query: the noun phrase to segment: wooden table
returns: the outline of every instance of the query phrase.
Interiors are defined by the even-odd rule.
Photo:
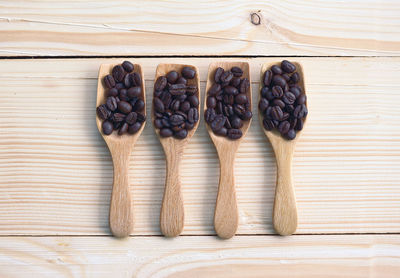
[[[0,277],[400,277],[400,3],[396,1],[216,1],[119,1],[66,1],[2,1],[0,8]],[[213,229],[213,216],[218,180],[218,162],[215,150],[206,132],[203,119],[184,156],[181,173],[186,217],[183,235],[172,240],[160,236],[159,215],[165,175],[164,155],[149,120],[131,157],[130,172],[135,214],[134,233],[128,239],[118,240],[109,235],[108,215],[112,178],[111,156],[96,128],[94,114],[98,67],[101,63],[120,62],[127,59],[143,65],[148,103],[151,103],[155,69],[158,63],[173,62],[199,66],[203,95],[208,64],[217,60],[237,60],[250,62],[253,93],[258,91],[259,71],[263,63],[282,60],[283,56],[303,64],[306,77],[310,114],[294,158],[294,180],[299,212],[299,225],[296,235],[284,237],[274,235],[271,220],[276,168],[273,154],[256,117],[238,153],[235,166],[240,222],[237,236],[230,240],[218,240]]]

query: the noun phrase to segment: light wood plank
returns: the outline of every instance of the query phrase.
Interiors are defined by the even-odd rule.
[[[236,0],[232,1],[196,1],[189,4],[184,1],[109,1],[105,0],[93,1],[59,1],[55,4],[51,4],[47,1],[0,1],[0,56],[73,55],[261,55],[400,55],[400,4],[397,0],[341,1],[281,1],[277,0],[267,1]],[[251,21],[251,16],[254,12],[260,19],[260,25],[254,25]]]
[[[117,63],[123,59],[3,60],[0,71],[0,234],[72,235],[109,235],[108,215],[112,178],[112,167],[110,155],[96,128],[94,113],[98,67],[102,63]],[[311,111],[303,134],[296,148],[293,167],[293,174],[299,213],[298,233],[373,233],[400,232],[400,124],[399,120],[400,86],[398,75],[400,68],[400,58],[295,58],[303,64]],[[257,234],[272,233],[271,217],[276,172],[274,157],[259,124],[258,117],[254,117],[250,130],[239,148],[235,165],[239,218],[238,234]],[[216,153],[202,122],[185,151],[181,171],[183,195],[185,204],[185,234],[214,234],[213,215],[218,183],[218,162]],[[160,234],[158,221],[165,176],[165,162],[161,147],[149,121],[131,156],[130,179],[136,220],[134,230],[136,235],[149,235]],[[147,101],[151,103],[155,68],[158,63],[187,63],[199,67],[203,95],[208,64],[219,59],[196,59],[144,58],[131,61],[142,64],[146,81]],[[263,63],[280,60],[278,58],[259,59],[235,59],[249,62],[253,84],[253,110],[256,112],[259,70]]]
[[[310,278],[317,277],[338,278],[346,277],[353,278],[376,277],[382,278],[397,277],[400,270],[400,235],[358,235],[316,236],[294,236],[290,237],[262,236],[252,237],[242,236],[229,240],[220,240],[215,237],[183,237],[172,239],[167,239],[160,237],[135,237],[124,240],[119,240],[109,237],[0,237],[0,276],[5,277],[124,277],[147,278],[176,277],[277,277],[282,278],[287,277]]]

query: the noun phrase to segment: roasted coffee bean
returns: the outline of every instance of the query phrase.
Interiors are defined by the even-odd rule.
[[[108,97],[106,103],[107,108],[111,111],[115,111],[117,108],[117,101],[115,97]]]
[[[263,82],[264,86],[265,86],[269,87],[271,83],[273,74],[271,70],[267,70],[264,75]]]
[[[129,98],[140,97],[142,93],[142,91],[141,87],[137,86],[133,87],[132,87],[127,90],[127,95]]]
[[[217,101],[222,101],[224,96],[224,92],[222,90],[218,92],[215,97]]]
[[[115,97],[118,96],[118,90],[116,88],[112,88],[108,90],[107,95],[107,96],[111,96]]]
[[[215,110],[212,108],[208,108],[205,112],[204,117],[205,115],[205,120],[207,123],[211,123],[214,119],[216,115]]]
[[[287,83],[286,82],[284,78],[280,75],[274,75],[272,79],[272,82],[275,86],[279,86],[283,89]]]
[[[185,121],[184,117],[178,114],[175,114],[170,117],[170,124],[173,126],[179,125],[183,123]]]
[[[123,83],[125,87],[126,88],[130,88],[132,86],[132,82],[130,74],[126,74],[124,78]]]
[[[187,85],[186,88],[186,94],[189,96],[195,95],[197,93],[198,89],[196,85]]]
[[[137,112],[137,122],[140,122],[141,123],[145,121],[146,119],[146,118],[145,114],[141,113],[142,112]]]
[[[239,104],[234,104],[233,108],[236,115],[237,114],[238,116],[242,116],[245,112],[246,111],[244,106]]]
[[[243,70],[241,68],[237,67],[232,67],[231,71],[235,77],[241,77],[243,74]]]
[[[118,110],[121,112],[125,114],[129,114],[132,110],[132,107],[130,103],[125,101],[120,101],[118,104]]]
[[[118,132],[118,135],[122,135],[128,132],[128,125],[127,123],[123,123]]]
[[[208,91],[208,95],[211,96],[215,96],[220,90],[221,92],[221,85],[216,83],[214,83]]]
[[[182,116],[184,119],[185,121],[187,118],[187,113],[186,113],[182,111],[176,111],[175,114],[178,115]],[[171,115],[172,117],[172,114]]]
[[[241,82],[240,86],[239,91],[241,94],[246,94],[250,87],[250,83],[248,79],[246,78],[244,78]]]
[[[217,102],[216,98],[212,96],[208,96],[207,99],[207,107],[210,108],[215,108],[217,104]]]
[[[243,135],[241,130],[239,129],[228,129],[227,136],[228,138],[233,139],[238,139],[242,137],[242,135]]]
[[[164,128],[160,129],[160,136],[163,137],[171,137],[173,135],[173,131],[169,128]]]
[[[273,107],[272,107],[271,111],[271,115],[272,119],[279,121],[281,120],[283,116],[283,112],[281,108],[279,106],[275,106]]]
[[[220,78],[221,83],[226,83],[230,84],[229,83],[233,77],[233,73],[230,71],[227,71],[223,72]]]
[[[248,102],[248,100],[247,95],[241,93],[241,94],[236,95],[235,100],[236,103],[239,104],[244,104]]]
[[[240,86],[241,78],[239,77],[233,77],[235,78],[231,78],[233,79],[231,80],[229,85],[235,87],[236,87]]]
[[[175,133],[174,136],[175,138],[179,139],[183,139],[187,137],[188,133],[189,132],[185,129],[181,129],[181,130]]]
[[[127,95],[127,90],[124,88],[123,88],[119,90],[119,94],[118,95],[119,99],[125,101],[129,101],[129,97]]]
[[[272,94],[273,98],[280,98],[282,97],[284,93],[282,88],[279,86],[275,86],[273,87],[272,88]]]
[[[195,123],[195,113],[197,113],[196,108],[190,108],[190,109],[188,113],[187,121],[190,123]]]
[[[238,117],[236,116],[232,116],[231,120],[230,121],[231,126],[236,129],[240,129],[243,125],[243,121]]]
[[[275,65],[274,64],[271,68],[272,73],[276,75],[281,75],[283,73],[281,68],[279,66]]]
[[[290,86],[290,90],[296,97],[296,98],[300,96],[302,92],[301,88],[297,86],[292,86],[291,88]]]
[[[278,128],[279,132],[283,135],[287,133],[289,131],[290,127],[290,123],[287,121],[283,121],[279,124]]]
[[[286,83],[283,89],[284,92],[288,92],[290,89],[289,85]]]
[[[227,115],[224,115],[227,117],[225,122],[224,127],[228,129],[228,130],[232,128],[230,121]]]
[[[223,73],[224,73],[224,69],[220,67],[218,67],[215,71],[214,77],[214,81],[217,83],[221,83],[221,80],[220,79]]]
[[[125,121],[130,125],[134,124],[136,122],[137,118],[137,114],[136,112],[132,112],[130,113],[126,116]]]
[[[172,111],[178,111],[180,107],[180,101],[175,99],[176,100],[172,100],[172,101],[170,105],[171,106],[169,106]]]
[[[241,119],[244,120],[248,120],[252,118],[252,112],[250,110],[246,110],[241,116]]]
[[[134,107],[136,103],[139,98],[133,97],[135,98],[132,98],[129,102],[132,106],[133,107]]]
[[[162,122],[162,119],[155,119],[154,122],[154,127],[158,129],[160,129],[164,126]]]
[[[104,85],[108,88],[110,89],[114,87],[116,83],[112,75],[106,75],[103,80],[104,80]]]
[[[293,105],[286,105],[285,108],[286,112],[290,113],[294,111],[294,109],[295,109]]]
[[[184,101],[182,104],[181,102],[180,109],[182,112],[188,112],[191,106],[189,102],[190,101]]]
[[[289,82],[291,77],[290,76],[288,73],[284,73],[283,75],[282,73],[282,77],[286,80],[284,81]]]
[[[274,99],[272,103],[273,106],[278,106],[282,109],[284,109],[285,105],[285,104],[282,100],[278,99]]]
[[[270,119],[264,118],[263,123],[264,128],[269,131],[271,130],[275,127],[274,122]]]
[[[139,99],[138,99],[133,107],[133,110],[136,111],[142,111],[144,108],[145,104],[143,100]]]
[[[115,122],[114,120],[113,124],[113,128],[114,130],[118,130],[122,125],[123,122]]]
[[[112,133],[113,129],[113,125],[110,121],[106,120],[102,123],[102,130],[105,135],[110,135]]]
[[[297,123],[297,121],[298,119],[293,117],[289,119],[290,127],[292,129],[294,129]]]
[[[289,91],[289,92],[284,93],[283,97],[282,98],[283,102],[286,104],[291,105],[295,102],[296,98],[294,94]]]
[[[194,78],[196,73],[195,70],[190,67],[184,67],[182,70],[182,76],[187,79],[192,79]]]
[[[190,95],[187,99],[192,107],[198,107],[199,103],[199,100],[197,96],[193,95],[191,97]]]
[[[175,71],[172,71],[168,72],[166,76],[168,83],[172,84],[176,84],[175,83],[179,77],[179,73]]]
[[[266,109],[267,109],[269,105],[269,101],[265,98],[261,98],[261,99],[259,103],[259,111],[260,109],[261,113],[264,113]]]
[[[302,118],[306,116],[307,114],[307,109],[305,105],[303,103],[302,105],[298,105],[295,109],[293,113],[293,116],[297,118]]]
[[[217,101],[216,114],[222,114],[223,112],[223,102],[221,101]]]
[[[281,63],[281,68],[284,72],[288,73],[292,73],[296,70],[296,66],[290,62],[286,60],[283,60]]]
[[[142,124],[139,122],[134,123],[133,125],[129,125],[128,132],[130,134],[134,134],[140,129]]]
[[[303,125],[304,123],[303,119],[297,119],[297,124],[296,122],[295,130],[299,131],[303,129]]]
[[[306,96],[305,94],[301,94],[297,99],[296,103],[298,104],[296,105],[301,105],[306,103]]]
[[[158,77],[154,85],[154,89],[157,91],[160,91],[164,90],[167,85],[167,78],[165,76],[162,76]]]
[[[295,139],[296,135],[296,133],[294,129],[290,129],[285,135],[286,138],[290,140],[291,140]]]
[[[185,123],[182,123],[182,124],[174,126],[171,127],[171,128],[174,132],[175,133],[185,128]]]
[[[236,88],[232,86],[226,86],[224,89],[224,93],[230,95],[237,95],[239,93],[237,88]]]
[[[153,100],[154,107],[155,111],[162,113],[164,113],[165,109],[164,111],[164,104],[159,98],[155,97]],[[175,108],[174,110],[176,110]]]
[[[122,64],[122,66],[126,72],[130,73],[131,72],[134,70],[134,66],[131,62],[127,61],[124,61]]]
[[[97,107],[96,111],[99,118],[103,120],[104,120],[108,119],[109,115],[110,117],[111,111],[107,109],[107,106],[103,104],[98,107]]]
[[[229,95],[225,94],[223,97],[223,99],[222,99],[225,104],[233,105],[235,101],[235,99],[234,95]]]
[[[281,121],[285,121],[285,120],[289,119],[290,114],[286,112],[283,112],[283,115]]]
[[[215,131],[215,130],[219,130],[220,129],[225,125],[226,117],[220,114],[218,115],[216,115],[214,119],[211,123],[211,129]]]
[[[264,117],[270,119],[272,119],[271,113],[272,109],[272,106],[269,106],[266,110],[264,114]]]
[[[296,72],[292,74],[290,78],[290,82],[294,84],[299,82],[300,80],[300,76],[298,72]]]
[[[136,72],[135,71],[132,75],[132,79],[134,82],[135,86],[141,86],[142,84],[142,79],[140,74]]]
[[[124,69],[121,65],[117,65],[116,67],[115,65],[112,71],[112,75],[117,82],[122,82],[124,79],[126,73]]]
[[[171,127],[171,125],[168,119],[167,118],[163,118],[162,121],[163,126],[166,127]]]
[[[175,84],[182,84],[187,85],[187,81],[184,77],[180,77],[176,80]]]
[[[175,96],[180,95],[182,95],[186,93],[186,85],[182,84],[173,84],[169,86],[169,90],[170,94]]]
[[[121,113],[114,113],[112,117],[112,121],[115,123],[116,122],[121,122],[125,121],[126,115],[125,115]]]
[[[122,83],[116,83],[115,86],[116,89],[119,90],[125,88],[125,85]]]

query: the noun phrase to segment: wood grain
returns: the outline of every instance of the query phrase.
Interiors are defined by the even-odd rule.
[[[97,130],[94,115],[98,68],[101,63],[121,63],[122,59],[3,60],[0,69],[0,166],[0,235],[109,235],[108,218],[112,179],[112,161],[106,146]],[[313,107],[293,158],[293,173],[299,213],[298,233],[400,233],[400,136],[399,85],[400,58],[294,58],[304,66],[308,98]],[[236,156],[235,171],[239,218],[238,234],[259,234],[272,233],[272,208],[276,175],[275,162],[271,147],[266,141],[259,124],[258,117],[254,117],[251,127]],[[218,183],[218,159],[202,120],[183,156],[181,167],[182,194],[185,201],[185,234],[214,234],[213,215]],[[163,152],[151,125],[147,124],[132,153],[129,168],[131,191],[135,208],[134,235],[159,235],[159,216],[165,177],[165,162]],[[142,65],[146,82],[147,102],[151,103],[155,68],[160,63],[185,63],[198,66],[203,94],[208,66],[216,58],[144,58],[130,60]],[[242,59],[250,64],[253,92],[257,92],[261,64],[282,60],[278,58]],[[255,112],[258,95],[253,94],[253,108]]]
[[[160,237],[134,237],[124,240],[118,240],[110,237],[0,237],[0,276],[5,277],[38,277],[128,277],[143,278],[152,277],[156,278],[167,277],[245,277],[261,277],[336,278],[346,277],[353,278],[373,277],[388,278],[397,278],[400,270],[400,235],[314,235],[308,236],[277,237],[273,236],[239,236],[227,241],[223,241],[211,236],[195,237],[181,237],[173,239],[167,239]]]
[[[366,3],[357,1],[281,1],[277,0],[267,1],[236,0],[232,1],[196,1],[189,4],[179,1],[106,1],[57,1],[57,5],[51,5],[46,1],[21,1],[3,2],[0,6],[0,56],[75,55],[243,55],[400,55],[400,23],[398,15],[400,4],[397,0],[371,0]]]
[[[239,217],[237,203],[234,173],[234,165],[236,154],[241,143],[244,139],[251,124],[252,118],[247,121],[244,121],[242,128],[241,126],[242,137],[236,140],[232,140],[225,137],[219,136],[214,133],[209,124],[206,123],[206,128],[218,154],[220,169],[218,191],[214,215],[214,227],[217,234],[222,238],[228,239],[235,235],[238,227]],[[245,62],[227,62],[219,61],[210,64],[208,71],[206,88],[204,94],[204,114],[207,108],[207,98],[209,90],[215,83],[215,70],[220,67],[227,71],[231,70],[234,67],[239,67],[243,72],[242,78],[247,78],[251,83],[249,63]],[[245,94],[247,95],[251,108],[252,90],[251,92],[251,85]]]

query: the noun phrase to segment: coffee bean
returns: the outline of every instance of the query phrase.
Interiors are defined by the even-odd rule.
[[[117,82],[122,82],[124,79],[126,73],[124,69],[121,65],[117,65],[116,67],[115,65],[112,71],[112,75]]]
[[[306,102],[306,96],[305,94],[301,94],[297,99],[296,103],[299,105],[305,104]]]
[[[239,129],[228,129],[228,130],[227,134],[228,138],[233,139],[238,139],[242,137],[242,135],[243,135],[241,130]]]
[[[284,81],[289,82],[291,77],[290,76],[288,73],[284,73],[283,75],[282,73],[282,77],[286,80]]]
[[[294,109],[295,109],[293,105],[286,105],[285,108],[286,112],[290,113],[294,111]]]
[[[300,80],[300,76],[298,72],[295,72],[295,73],[291,75],[290,80],[291,83],[295,83],[294,84],[299,82]]]
[[[132,80],[130,74],[126,74],[124,78],[123,83],[125,87],[126,88],[130,88],[132,85]]]
[[[115,111],[117,108],[117,101],[115,97],[108,97],[106,103],[107,108],[111,111]]]
[[[303,125],[304,123],[303,119],[297,119],[297,124],[296,122],[295,130],[299,131],[303,129]]]
[[[272,79],[272,82],[275,86],[279,86],[283,89],[287,83],[286,82],[284,78],[280,75],[274,75]]]
[[[286,83],[283,89],[284,92],[288,92],[290,89],[289,85]]]
[[[192,107],[198,107],[199,103],[199,100],[197,96],[193,95],[194,96],[189,96],[187,99]]]
[[[292,129],[294,129],[297,124],[298,119],[293,117],[289,119],[290,127]]]
[[[141,123],[144,122],[145,122],[146,118],[145,114],[141,113],[142,112],[137,112],[137,121]]]
[[[212,96],[208,96],[207,99],[207,107],[210,108],[215,108],[217,104],[216,98]]]
[[[208,108],[205,112],[204,114],[205,120],[207,123],[211,123],[214,119],[216,115],[215,110],[212,108]]]
[[[287,135],[285,135],[287,139],[291,140],[295,139],[296,135],[296,133],[294,129],[290,129],[286,134]]]
[[[118,90],[116,88],[112,88],[108,90],[107,96],[114,96],[114,97],[118,96]]]
[[[195,85],[187,85],[186,88],[186,92],[187,96],[191,96],[196,94],[198,90],[197,86]]]
[[[220,114],[218,115],[216,115],[210,126],[211,126],[212,130],[218,130],[220,129],[225,125],[226,117]]]
[[[246,78],[244,78],[241,82],[239,90],[241,94],[246,94],[248,91],[250,87],[250,83],[248,79]]]
[[[139,122],[134,123],[133,125],[129,125],[128,132],[130,134],[134,134],[140,129],[142,124]]]
[[[218,93],[217,92],[221,91],[221,85],[216,83],[211,86],[211,87],[208,91],[208,95],[210,96],[214,96]]]
[[[269,119],[265,118],[264,117],[263,124],[264,128],[269,131],[273,129],[275,126],[273,121]]]
[[[250,120],[252,117],[252,112],[248,110],[247,110],[242,114],[241,119],[244,120]]]
[[[291,105],[295,102],[296,98],[294,94],[289,91],[289,92],[284,93],[283,97],[282,98],[283,102],[286,104]]]
[[[113,124],[109,121],[107,120],[102,123],[102,132],[106,135],[110,135],[112,133],[113,129]]]
[[[279,121],[281,120],[283,116],[283,112],[279,106],[276,106],[272,107],[271,111],[271,115],[272,119]]]
[[[133,110],[136,111],[142,111],[145,105],[144,101],[140,99],[138,99],[133,107]]]
[[[182,84],[187,85],[187,80],[183,77],[179,77],[175,83],[176,84]]]
[[[236,95],[235,100],[236,103],[239,104],[244,104],[248,102],[248,100],[247,95],[241,93],[241,94]]]
[[[185,121],[184,117],[178,114],[175,114],[170,117],[170,122],[172,126],[180,125],[181,124]]]
[[[235,77],[241,77],[243,74],[243,70],[241,68],[237,67],[232,67],[231,71]]]
[[[175,138],[179,139],[183,139],[187,137],[188,133],[189,132],[185,129],[181,129],[181,130],[175,133],[174,136]]]
[[[97,107],[96,111],[99,118],[103,120],[104,120],[108,119],[109,115],[110,117],[111,111],[107,109],[107,106],[103,104],[98,107]]]
[[[154,85],[154,89],[157,91],[161,91],[164,90],[164,89],[167,85],[167,78],[164,76],[159,76]]]
[[[217,83],[221,83],[221,80],[220,79],[223,73],[224,73],[224,69],[220,67],[218,67],[215,71],[214,77],[214,81]]]
[[[124,122],[126,117],[126,115],[121,113],[114,113],[111,120],[115,123],[118,122]]]
[[[214,132],[215,134],[221,136],[227,136],[228,129],[224,127],[220,128],[222,129],[216,130]]]
[[[283,115],[281,121],[285,121],[285,120],[289,119],[290,114],[286,112],[283,112]]]
[[[233,109],[234,107],[234,111],[239,117],[242,116],[245,112],[246,110],[244,106],[239,104],[234,104]]]
[[[276,86],[272,87],[272,94],[273,98],[280,98],[282,97],[284,92],[283,91],[281,87],[279,86]]]
[[[142,79],[140,74],[136,72],[135,71],[132,75],[132,79],[134,82],[135,86],[141,86],[142,84]]]
[[[266,109],[267,109],[269,105],[269,101],[265,98],[261,98],[261,99],[259,103],[259,111],[260,109],[261,113],[264,113]]]
[[[173,131],[169,128],[164,128],[160,129],[160,136],[163,137],[171,137],[173,135]]]
[[[153,103],[155,111],[162,113],[164,113],[164,106],[163,102],[158,98],[156,96],[153,100]]]
[[[140,97],[142,93],[142,91],[141,87],[137,86],[136,87],[132,87],[127,90],[127,95],[129,98]]]
[[[178,72],[174,71],[169,71],[171,72],[168,72],[166,76],[168,83],[172,84],[176,84],[175,83],[179,77],[179,76]]]
[[[233,73],[230,71],[227,71],[223,72],[220,78],[221,83],[226,83],[230,84],[229,83],[233,77]]]
[[[119,91],[119,95],[118,96],[119,100],[125,101],[129,101],[129,97],[127,95],[127,90],[123,88],[124,89],[120,89]]]
[[[186,85],[182,84],[173,84],[169,86],[169,90],[170,94],[175,96],[180,95],[182,95],[186,93]]]
[[[184,67],[182,70],[182,76],[187,79],[192,79],[194,78],[196,73],[195,70],[194,70],[190,67]]]
[[[284,109],[285,105],[285,104],[282,100],[278,99],[274,99],[272,103],[273,106],[278,106],[282,109]]]
[[[224,89],[224,93],[230,95],[237,95],[239,93],[238,89],[232,86],[226,86]]]
[[[113,124],[113,128],[114,130],[118,130],[122,125],[123,122],[115,122],[114,120]]]
[[[288,61],[287,60],[283,60],[281,63],[281,67],[284,72],[288,73],[292,73],[296,70],[296,66]]]
[[[115,85],[116,84],[114,79],[112,75],[106,75],[103,80],[104,80],[104,85],[108,88],[110,89],[114,87]]]
[[[118,90],[125,88],[125,85],[122,83],[120,82],[115,84],[115,88]]]
[[[274,64],[271,68],[272,73],[276,75],[281,75],[283,73],[281,68],[279,66],[275,65]]]
[[[230,85],[234,87],[235,87],[235,88],[240,86],[241,78],[239,77],[235,77],[230,81]]]
[[[132,110],[132,107],[130,103],[125,101],[120,101],[118,104],[118,110],[121,112],[125,114],[129,114]]]
[[[124,61],[122,64],[122,66],[126,72],[130,73],[131,72],[134,70],[134,66],[131,62],[127,61]]]
[[[136,112],[132,112],[130,113],[126,116],[125,121],[130,125],[134,124],[136,122],[137,118],[137,114]]]
[[[279,124],[278,128],[279,132],[283,135],[287,133],[289,131],[290,127],[290,123],[287,121],[283,121]]]
[[[161,129],[163,126],[162,119],[158,119],[160,118],[154,120],[154,127],[158,129]]]
[[[238,117],[237,116],[233,116],[230,121],[231,126],[236,129],[240,129],[243,125],[243,121]]]
[[[128,129],[128,125],[127,123],[123,123],[120,129],[119,130],[118,135],[122,135],[126,133],[127,133]]]

